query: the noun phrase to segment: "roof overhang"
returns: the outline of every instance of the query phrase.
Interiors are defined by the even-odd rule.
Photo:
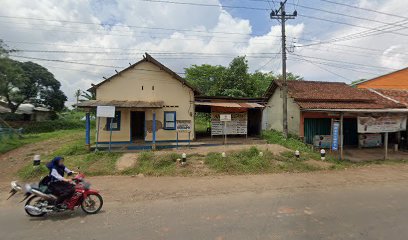
[[[76,105],[77,107],[82,108],[95,108],[98,106],[113,106],[123,108],[162,108],[164,103],[162,102],[164,101],[154,101],[150,102],[142,101],[137,101],[117,100],[87,100],[89,101],[84,101],[77,104]]]
[[[264,106],[260,104],[251,102],[195,102],[195,105],[198,106],[208,106],[215,107],[234,108],[244,108],[248,109],[259,108],[264,108]]]
[[[408,113],[408,108],[404,108],[400,109],[301,109],[301,111],[314,112],[340,112],[359,113]]]

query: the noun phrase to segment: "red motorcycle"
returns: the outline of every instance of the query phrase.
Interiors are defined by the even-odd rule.
[[[99,212],[103,205],[103,201],[102,197],[97,190],[90,189],[90,184],[84,180],[85,176],[81,173],[78,173],[72,180],[72,182],[75,186],[75,192],[71,198],[67,200],[62,204],[63,208],[56,206],[57,197],[50,193],[46,185],[39,184],[31,185],[27,184],[25,187],[25,198],[21,202],[27,200],[25,204],[25,210],[28,215],[34,217],[40,217],[51,212],[62,212],[68,210],[74,210],[75,208],[80,206],[85,213],[90,214],[95,214]],[[14,180],[11,184],[12,189],[11,189],[9,198],[19,191],[24,189]]]

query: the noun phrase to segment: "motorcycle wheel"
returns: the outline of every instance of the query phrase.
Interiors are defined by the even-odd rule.
[[[90,194],[82,201],[81,206],[82,209],[85,213],[90,214],[95,214],[99,212],[103,205],[103,200],[100,194]]]
[[[29,198],[25,204],[25,206],[29,205],[33,206],[37,205],[35,204],[41,200],[41,197],[37,196],[33,196]],[[30,216],[33,217],[41,217],[45,215],[46,214],[45,212],[41,212],[39,213],[35,211],[31,211],[25,208],[26,213]]]

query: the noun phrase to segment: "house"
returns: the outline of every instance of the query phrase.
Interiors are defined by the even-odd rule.
[[[404,90],[402,89],[408,90],[408,67],[403,69],[396,71],[380,76],[376,77],[372,79],[361,81],[354,84],[357,88],[363,88],[384,89],[397,89]]]
[[[341,82],[296,81],[287,81],[288,93],[288,132],[304,139],[305,142],[311,144],[321,144],[321,138],[328,137],[330,142],[333,128],[333,122],[339,121],[341,125],[340,131],[344,134],[341,140],[343,145],[347,146],[360,146],[359,138],[363,130],[358,128],[363,123],[363,119],[369,117],[401,117],[401,122],[406,122],[408,111],[407,106],[399,102],[367,89],[358,89]],[[282,89],[283,85],[283,81],[274,81],[270,86],[265,94],[266,104],[263,114],[263,121],[262,125],[263,129],[274,129],[279,131],[283,131]]]
[[[54,114],[55,113],[51,110],[45,107],[35,106],[33,104],[27,103],[22,103],[24,104],[20,104],[15,113],[17,115],[19,115],[18,120],[29,121],[34,121],[38,122],[50,120]],[[11,113],[10,109],[5,102],[0,102],[0,114],[4,114]]]
[[[211,114],[211,125],[209,133],[211,137],[223,134],[225,130],[229,134],[240,136],[246,136],[250,135],[259,136],[261,132],[262,99],[199,96],[198,91],[179,75],[162,64],[150,55],[146,53],[143,59],[99,83],[88,90],[96,93],[96,100],[87,100],[76,105],[87,110],[86,123],[86,145],[90,145],[90,111],[100,106],[108,106],[115,107],[115,118],[98,117],[96,143],[104,147],[110,143],[132,150],[156,148],[156,144],[160,147],[170,147],[181,142],[190,142],[196,140],[195,127],[195,112],[201,112]],[[220,121],[220,114],[231,114],[231,120],[225,125]]]
[[[125,69],[97,84],[87,91],[94,91],[96,94],[96,100],[85,101],[78,104],[78,107],[84,108],[89,110],[98,106],[114,106],[116,109],[114,118],[110,127],[110,118],[98,118],[99,126],[97,130],[97,143],[107,143],[111,140],[114,143],[150,142],[181,141],[187,141],[195,139],[194,130],[194,116],[195,112],[194,103],[194,98],[197,90],[176,73],[171,70],[146,53],[143,59]],[[177,124],[182,124],[187,131],[177,132]],[[88,128],[87,139],[89,142],[89,130]]]

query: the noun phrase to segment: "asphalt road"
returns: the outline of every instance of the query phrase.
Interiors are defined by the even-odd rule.
[[[110,239],[214,239],[218,240],[229,239],[347,239],[408,239],[408,180],[404,178],[372,182],[366,181],[360,184],[356,183],[350,185],[330,187],[320,187],[326,178],[322,177],[321,182],[313,182],[304,188],[269,189],[259,190],[244,189],[246,191],[219,193],[208,196],[203,195],[197,196],[134,201],[129,203],[116,201],[109,198],[101,213],[94,215],[85,215],[79,210],[36,219],[27,217],[23,211],[22,205],[15,202],[0,205],[0,239],[46,239]],[[251,177],[246,177],[247,181],[251,181]],[[269,184],[274,185],[273,180]]]

